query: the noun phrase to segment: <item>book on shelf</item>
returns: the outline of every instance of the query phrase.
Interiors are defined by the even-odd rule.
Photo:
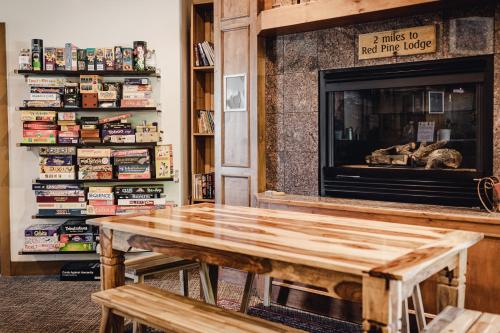
[[[215,199],[215,173],[211,172],[212,173],[207,173],[193,174],[193,200],[202,199]]]
[[[198,110],[197,113],[198,133],[203,134],[214,134],[214,111],[206,110]]]
[[[213,44],[207,41],[202,41],[204,42],[194,44],[194,61],[196,67],[207,66],[214,66],[215,60],[215,55],[214,51]]]

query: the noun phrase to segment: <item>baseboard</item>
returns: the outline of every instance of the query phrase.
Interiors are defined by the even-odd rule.
[[[11,262],[11,276],[34,275],[59,275],[61,267],[67,262],[64,261],[41,261],[37,262]]]

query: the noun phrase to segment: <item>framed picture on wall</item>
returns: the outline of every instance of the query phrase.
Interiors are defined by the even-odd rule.
[[[432,114],[440,114],[444,113],[444,92],[442,91],[429,91],[428,94],[428,99],[429,113]]]
[[[229,112],[246,111],[246,102],[247,98],[246,83],[246,75],[244,72],[243,74],[227,75],[224,76],[224,111]]]

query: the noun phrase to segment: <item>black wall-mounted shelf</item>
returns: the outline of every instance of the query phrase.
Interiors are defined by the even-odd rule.
[[[159,145],[157,143],[98,143],[80,144],[82,143],[74,144],[66,144],[62,143],[52,144],[43,144],[23,143],[19,143],[18,146],[23,147],[37,147],[58,146],[62,146],[81,147],[79,148],[88,147],[141,147],[152,148]]]
[[[116,216],[114,215],[87,215],[83,216],[67,215],[54,215],[46,216],[38,214],[32,216],[32,219],[91,219],[105,217],[112,216]]]
[[[128,77],[132,76],[136,77],[141,76],[155,77],[160,78],[160,74],[155,71],[74,71],[58,70],[50,71],[16,70],[14,73],[27,76],[58,76],[73,77],[77,77],[81,75],[98,75],[103,76]]]
[[[77,179],[71,180],[53,179],[49,180],[35,179],[33,183],[48,184],[74,184],[97,183],[134,183],[165,182],[175,181],[173,178],[157,179],[159,178],[152,178],[150,179],[108,179],[86,180],[81,180]]]
[[[48,251],[46,252],[38,251],[40,252],[32,251],[19,251],[18,255],[56,255],[71,254],[69,255],[76,254],[96,254],[96,251],[74,251],[62,252],[56,251],[52,252]]]
[[[69,112],[162,112],[155,107],[127,107],[121,108],[123,107],[97,108],[85,108],[77,107],[79,108],[49,107],[19,107],[18,110],[21,111],[37,111],[41,110],[46,111]]]

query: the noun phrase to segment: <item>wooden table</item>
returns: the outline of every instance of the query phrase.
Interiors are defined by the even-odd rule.
[[[363,302],[363,330],[379,329],[383,332],[399,332],[402,324],[403,301],[413,293],[415,285],[440,271],[442,276],[438,290],[443,304],[463,307],[465,290],[465,272],[467,260],[467,249],[482,239],[483,235],[478,233],[331,216],[263,209],[206,204],[170,209],[158,210],[146,215],[119,216],[94,219],[86,222],[100,227],[101,259],[101,284],[103,289],[113,288],[124,284],[124,250],[131,246],[213,265],[224,266],[325,288],[332,297]],[[123,319],[116,318],[116,326],[120,329]]]

